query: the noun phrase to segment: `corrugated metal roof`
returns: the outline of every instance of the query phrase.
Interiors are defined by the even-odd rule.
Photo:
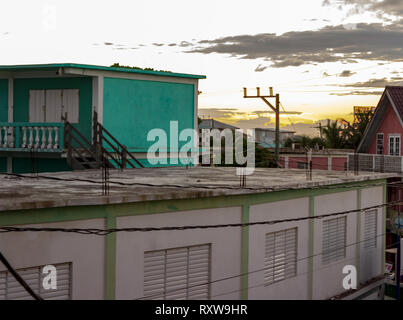
[[[389,95],[393,102],[396,108],[399,113],[401,119],[403,119],[403,86],[388,86],[384,89],[389,93]]]
[[[93,65],[82,64],[68,63],[56,63],[54,64],[44,64],[22,65],[0,65],[0,70],[9,71],[13,71],[52,70],[57,70],[60,68],[69,68],[86,69],[102,71],[109,71],[122,72],[144,74],[161,76],[174,77],[187,78],[200,79],[204,79],[207,77],[203,75],[186,74],[182,73],[178,73],[163,71],[157,71],[137,69],[126,68],[118,67],[112,67]]]
[[[223,123],[213,119],[203,119],[199,125],[198,126],[199,129],[238,129],[237,127]]]

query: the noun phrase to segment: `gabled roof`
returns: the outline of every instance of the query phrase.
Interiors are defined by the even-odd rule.
[[[357,149],[357,152],[365,153],[368,150],[377,130],[382,122],[388,106],[389,106],[389,102],[398,117],[403,129],[403,86],[386,86],[384,91],[375,110],[375,112],[364,133],[364,135]]]
[[[44,64],[22,65],[0,65],[0,71],[42,71],[50,70],[48,71],[57,70],[60,68],[70,68],[85,69],[101,71],[110,71],[132,73],[144,74],[162,76],[174,77],[187,78],[200,79],[204,79],[207,77],[203,75],[186,74],[163,71],[158,71],[138,69],[119,67],[112,67],[93,65],[70,63],[55,63],[53,64]]]
[[[225,123],[223,123],[213,119],[203,119],[199,125],[198,126],[199,129],[240,129],[236,127]]]

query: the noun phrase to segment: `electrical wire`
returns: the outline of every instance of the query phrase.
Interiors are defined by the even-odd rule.
[[[143,183],[137,182],[127,183],[119,181],[114,181],[110,180],[109,183],[124,186],[141,186],[150,187],[173,188],[194,188],[216,190],[226,189],[233,190],[245,189],[248,190],[260,191],[264,190],[269,191],[282,191],[308,189],[314,190],[319,189],[336,189],[343,188],[343,186],[332,185],[330,186],[319,185],[317,186],[295,187],[269,187],[265,186],[257,187],[248,187],[221,185],[212,186],[200,185],[192,185],[158,184]],[[102,184],[102,181],[99,181],[87,179],[71,178],[73,179],[39,175],[29,176],[20,174],[10,173],[0,173],[0,175],[20,177],[20,178],[37,179],[37,178],[53,180],[57,181],[74,182],[84,182],[96,184]],[[351,188],[349,185],[345,188]],[[233,167],[236,168],[241,168],[239,167]]]
[[[55,232],[76,233],[86,235],[93,235],[104,236],[112,233],[121,232],[140,232],[163,231],[178,231],[183,230],[208,229],[234,227],[241,227],[261,225],[270,225],[288,222],[293,222],[309,220],[319,219],[364,211],[379,208],[392,206],[403,203],[403,201],[392,201],[394,202],[385,203],[364,208],[343,211],[320,215],[295,218],[274,220],[254,222],[226,224],[206,225],[195,225],[155,227],[150,227],[140,228],[136,227],[124,228],[100,229],[96,228],[46,228],[24,227],[0,226],[0,233],[21,232]]]
[[[210,281],[200,284],[174,289],[164,292],[164,294],[169,294],[184,290],[191,289],[197,287],[204,286],[224,281],[246,276],[256,273],[264,271],[268,268],[265,267],[251,271],[238,274]],[[386,235],[386,233],[382,233],[370,238],[365,239],[360,241],[343,246],[340,246],[331,250],[326,251],[326,253],[335,251],[357,245],[364,242],[368,241],[373,238],[377,238]],[[305,260],[316,257],[321,255],[325,252],[323,250],[322,252],[298,259],[295,259],[296,263]],[[161,296],[161,292],[157,294],[149,295],[134,299],[135,300],[141,300],[153,298]],[[298,276],[310,273],[310,270],[309,272],[295,275]],[[391,247],[396,244],[394,243],[389,246]],[[331,266],[327,264],[325,268]],[[235,290],[235,292],[243,290]],[[386,249],[390,247],[385,247]],[[339,264],[339,262],[334,264]],[[353,258],[356,259],[356,257]],[[318,271],[318,269],[315,270]]]
[[[0,260],[4,265],[7,269],[13,276],[20,285],[36,300],[43,300],[43,298],[41,297],[32,290],[32,289],[18,273],[11,265],[2,253],[0,251]]]

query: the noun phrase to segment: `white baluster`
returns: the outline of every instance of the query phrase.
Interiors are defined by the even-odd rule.
[[[58,127],[54,127],[55,133],[54,145],[54,149],[58,149],[59,148],[58,141]]]
[[[4,136],[3,147],[7,148],[8,146],[8,127],[6,127],[8,126],[4,127]]]
[[[34,146],[35,148],[39,148],[40,139],[39,138],[39,129],[41,128],[37,127],[34,127],[36,134],[35,140],[35,144]]]
[[[52,139],[52,135],[53,127],[48,127],[48,142],[47,149],[51,149],[53,148]]]
[[[45,149],[46,147],[46,129],[48,128],[44,127],[41,127],[42,134],[41,141],[42,139],[41,149]]]
[[[29,141],[28,148],[32,148],[33,146],[33,140],[34,142],[33,135],[33,127],[29,127],[29,134],[30,132]]]
[[[22,129],[22,143],[21,147],[24,148],[26,148],[27,137],[26,135],[27,127],[23,126],[25,127],[20,128]]]
[[[8,132],[8,143],[10,148],[14,148],[15,144],[14,127],[9,127]]]

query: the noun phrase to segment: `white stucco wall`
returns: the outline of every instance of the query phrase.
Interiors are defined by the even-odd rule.
[[[0,250],[10,263],[16,269],[70,262],[72,263],[72,299],[104,299],[105,259],[105,238],[100,236],[95,236],[81,235],[76,233],[50,232],[17,232],[13,233],[0,233]],[[69,222],[28,225],[24,227],[34,227],[39,228],[43,227],[66,228],[98,228],[105,229],[105,224],[104,219],[94,219]],[[7,270],[0,262],[0,271]]]
[[[116,233],[116,299],[135,299],[143,297],[144,261],[144,252],[205,244],[211,244],[211,299],[241,299],[242,233],[240,227],[205,229],[121,233]],[[253,226],[249,226],[248,299],[309,299],[309,220]],[[57,263],[72,262],[72,299],[105,299],[105,237],[72,233],[25,233],[0,233],[0,249],[16,269]],[[346,264],[357,266],[357,249],[360,245],[361,256],[359,269],[361,283],[381,273],[383,244],[382,237],[378,237],[375,249],[365,249],[357,240],[357,213],[349,213],[347,217],[346,255],[344,259],[326,264],[322,264],[322,235],[323,219],[314,219],[313,299],[326,299],[343,292],[342,281],[345,276],[341,271]],[[117,217],[117,228],[132,227],[155,227],[189,225],[210,225],[234,223],[240,223],[242,218],[242,206],[184,211],[142,215]],[[297,276],[264,286],[265,234],[297,227]],[[250,222],[265,221],[303,217],[308,217],[310,212],[309,197],[252,205],[249,209]],[[357,209],[358,191],[354,190],[314,197],[314,216],[348,210]],[[31,225],[34,227],[105,228],[105,219],[95,219],[67,222]],[[383,187],[363,188],[361,195],[362,208],[381,204],[383,200]],[[378,209],[377,234],[384,233],[383,217],[383,209]],[[364,220],[361,218],[361,238],[363,237]],[[228,280],[213,282],[228,277],[234,277]],[[4,266],[0,264],[0,271],[5,270]]]
[[[357,245],[351,245],[357,243],[357,216],[355,212],[350,214],[337,216],[338,217],[347,216],[346,227],[346,245],[345,258],[337,261],[326,264],[322,264],[322,235],[323,221],[330,218],[323,219],[315,219],[314,228],[314,251],[313,280],[313,299],[327,299],[346,290],[342,287],[343,279],[346,275],[342,271],[344,266],[348,265],[352,265],[356,266],[356,252]],[[315,216],[319,216],[325,214],[357,209],[357,191],[348,191],[315,197]],[[362,207],[366,207],[365,202]],[[331,219],[336,218],[331,216]]]
[[[143,289],[144,252],[148,251],[190,246],[202,244],[211,244],[211,281],[241,274],[241,228],[237,227],[229,228],[184,230],[178,231],[167,231],[120,233],[117,236],[116,290],[116,299],[137,299],[144,296]],[[242,207],[233,207],[229,208],[223,208],[187,211],[137,216],[117,217],[117,228],[133,226],[140,227],[155,227],[189,225],[208,225],[232,223],[241,223]],[[240,291],[241,277],[236,277],[229,280],[217,282],[211,285],[211,299],[240,299]]]
[[[249,299],[308,299],[308,259],[304,259],[309,256],[309,222],[306,220],[299,222],[290,222],[271,225],[266,225],[250,226],[250,232],[249,243],[250,247],[249,252],[249,272],[253,272],[249,276]],[[263,272],[265,257],[265,235],[269,233],[292,228],[297,227],[297,276],[265,286],[264,283],[264,270]],[[250,221],[252,222],[294,218],[309,216],[309,198],[301,198],[301,199],[282,201],[251,206],[250,209]],[[262,270],[255,273],[256,270]]]
[[[385,233],[383,222],[383,208],[378,208],[377,213],[376,248],[364,248],[364,242],[361,243],[360,268],[360,282],[363,283],[372,278],[382,273],[382,269],[383,239],[384,236],[377,236]],[[363,207],[371,207],[383,203],[383,187],[375,187],[362,190],[362,199]],[[365,211],[361,215],[361,241],[364,241],[365,215]]]

